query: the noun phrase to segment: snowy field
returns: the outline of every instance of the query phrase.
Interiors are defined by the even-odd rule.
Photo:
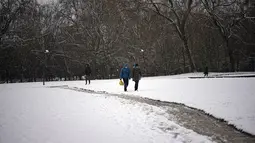
[[[191,79],[187,77],[202,76],[201,72],[193,74],[188,74],[169,76],[142,78],[138,92],[134,92],[134,84],[130,79],[130,84],[128,88],[128,92],[124,92],[122,86],[118,85],[119,79],[105,80],[93,80],[91,85],[84,85],[85,81],[47,82],[45,87],[40,83],[6,84],[0,84],[0,143],[60,143],[73,142],[77,143],[82,142],[127,142],[125,143],[134,142],[140,143],[147,142],[177,142],[211,142],[210,138],[205,136],[200,135],[177,124],[169,120],[163,109],[149,105],[140,103],[135,103],[115,97],[74,91],[65,89],[51,88],[46,88],[52,86],[67,85],[71,87],[83,88],[98,91],[105,91],[109,93],[121,94],[125,96],[131,95],[145,97],[165,101],[183,103],[188,106],[197,108],[209,113],[218,118],[222,118],[234,125],[238,128],[255,135],[255,78],[209,78]],[[171,130],[163,129],[170,126]],[[237,73],[231,73],[237,75]]]
[[[233,124],[238,128],[255,135],[255,78],[213,78],[191,79],[187,77],[200,77],[204,75],[201,73],[192,73],[190,74],[186,74],[170,76],[152,77],[146,78],[142,78],[138,92],[134,92],[134,83],[130,79],[130,84],[128,88],[128,92],[124,92],[122,87],[118,85],[119,79],[111,80],[94,80],[91,85],[84,85],[84,81],[56,82],[47,83],[47,85],[67,85],[71,87],[76,87],[89,89],[97,91],[106,91],[110,93],[133,95],[159,100],[165,101],[182,103],[188,106],[203,110],[208,113],[218,118],[225,119],[229,124]],[[242,75],[242,76],[249,75],[255,75],[255,73],[249,72],[247,73],[244,72],[240,73],[212,73],[208,76],[231,75],[235,76]]]
[[[85,143],[83,142],[92,143],[175,143],[182,143],[186,142],[197,143],[208,143],[212,142],[210,138],[205,136],[200,135],[169,120],[168,115],[164,109],[146,104],[142,103],[138,103],[116,97],[99,94],[86,93],[82,92],[78,92],[66,89],[50,88],[44,87],[39,83],[25,83],[23,84],[4,84],[0,85],[0,143]],[[91,88],[102,85],[104,87],[113,84],[117,91],[121,91],[115,80],[108,81],[93,81],[93,85],[87,86]],[[83,82],[66,82],[72,85],[78,85],[82,86]],[[52,84],[62,84],[64,83],[47,83],[47,85]]]

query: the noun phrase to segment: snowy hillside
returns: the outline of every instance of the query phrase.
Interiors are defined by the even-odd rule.
[[[53,88],[46,88],[38,85],[29,84],[18,84],[0,85],[0,143],[82,143],[86,142],[91,143],[146,143],[150,142],[159,143],[179,143],[188,142],[195,143],[212,142],[210,138],[196,133],[179,125],[172,121],[168,120],[166,113],[163,109],[145,104],[132,102],[114,97],[88,93],[77,92],[69,90]]]
[[[111,80],[100,80],[92,81],[92,85],[84,85],[84,81],[56,82],[48,83],[48,85],[67,85],[71,87],[76,87],[89,89],[97,91],[106,91],[110,93],[133,95],[159,100],[165,101],[182,103],[188,106],[203,110],[208,113],[218,118],[224,119],[238,128],[255,135],[255,87],[255,78],[205,78],[191,79],[187,77],[199,77],[203,76],[202,73],[192,73],[188,74],[169,76],[153,77],[143,78],[140,82],[139,92],[134,92],[134,83],[130,79],[130,84],[128,88],[128,92],[124,92],[121,86],[118,85],[119,79]],[[255,75],[254,73],[212,73],[208,76],[225,75],[233,75],[237,76],[244,75]]]
[[[146,104],[134,102],[106,95],[113,93],[122,96],[134,96],[172,102],[182,103],[188,106],[203,110],[208,113],[218,118],[221,118],[234,125],[238,128],[255,135],[255,78],[204,78],[192,79],[188,77],[202,76],[201,72],[193,74],[189,74],[170,76],[152,77],[142,78],[138,92],[133,91],[134,84],[130,79],[130,84],[128,88],[128,92],[123,92],[123,87],[118,84],[119,79],[105,80],[93,80],[90,85],[85,85],[85,81],[47,82],[45,87],[40,83],[4,84],[0,84],[0,142],[7,143],[20,142],[18,143],[50,142],[55,143],[78,142],[128,142],[146,142],[169,142],[173,143],[186,142],[212,142],[211,138],[199,134],[180,125],[168,119],[164,109]],[[86,92],[78,92],[71,90],[50,87],[63,86],[78,89],[87,89],[95,91],[101,91],[102,94],[97,94]],[[172,130],[163,129],[170,126]]]

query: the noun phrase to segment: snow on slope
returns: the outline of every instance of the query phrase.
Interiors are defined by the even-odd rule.
[[[72,142],[77,143],[99,143],[103,142],[110,143],[146,143],[151,142],[160,143],[169,142],[173,143],[190,142],[198,143],[201,142],[211,142],[209,138],[198,134],[182,127],[173,122],[168,120],[167,115],[163,109],[145,104],[131,102],[127,100],[101,95],[77,92],[69,90],[52,88],[44,88],[38,83],[28,83],[24,84],[9,84],[0,85],[0,143],[68,143]]]
[[[130,79],[130,84],[128,88],[128,92],[123,92],[123,87],[119,86],[118,83],[119,79],[111,80],[94,80],[91,85],[84,85],[84,81],[56,82],[48,83],[48,85],[61,85],[65,84],[74,87],[78,87],[100,91],[106,91],[112,93],[134,95],[165,101],[183,103],[188,106],[203,110],[208,113],[209,113],[218,118],[222,118],[234,125],[238,128],[255,135],[255,78],[228,78],[226,79],[222,78],[216,79],[212,78],[192,79],[186,78],[192,76],[201,76],[202,73],[193,73],[189,74],[170,76],[153,77],[143,78],[140,82],[139,92],[133,92],[134,84]],[[236,75],[253,74],[251,73],[229,73],[229,74]],[[228,73],[216,73],[219,74],[226,74]]]

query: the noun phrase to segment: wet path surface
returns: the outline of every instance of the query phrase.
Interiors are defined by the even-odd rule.
[[[255,136],[246,133],[238,130],[232,125],[228,125],[225,121],[218,119],[214,118],[214,117],[207,114],[202,111],[196,109],[190,108],[186,106],[181,104],[168,102],[164,102],[147,98],[143,98],[141,97],[122,94],[109,94],[104,91],[96,91],[80,88],[73,87],[69,87],[67,85],[63,86],[52,86],[49,88],[59,88],[81,92],[91,93],[98,94],[102,94],[102,96],[113,96],[130,101],[132,104],[139,103],[143,103],[159,107],[165,110],[167,115],[168,120],[173,121],[182,126],[188,129],[191,129],[199,134],[204,135],[211,137],[213,141],[220,143],[224,143],[228,142],[233,143],[255,143]],[[171,127],[166,127],[161,130],[171,130]]]

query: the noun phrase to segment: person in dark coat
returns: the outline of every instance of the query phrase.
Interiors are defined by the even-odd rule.
[[[123,80],[124,84],[124,91],[127,91],[127,88],[129,83],[130,75],[130,69],[129,69],[127,64],[124,64],[123,68],[121,69],[120,76],[120,80],[124,79]]]
[[[86,64],[85,69],[85,82],[86,80],[85,84],[87,85],[87,81],[88,81],[90,85],[90,81],[91,73],[92,72],[90,67],[89,64]]]
[[[204,70],[204,77],[208,77],[208,67],[206,66]]]
[[[139,80],[141,79],[141,71],[138,65],[139,64],[135,64],[133,68],[132,74],[132,78],[135,83],[135,87],[134,88],[136,92],[138,89]]]

